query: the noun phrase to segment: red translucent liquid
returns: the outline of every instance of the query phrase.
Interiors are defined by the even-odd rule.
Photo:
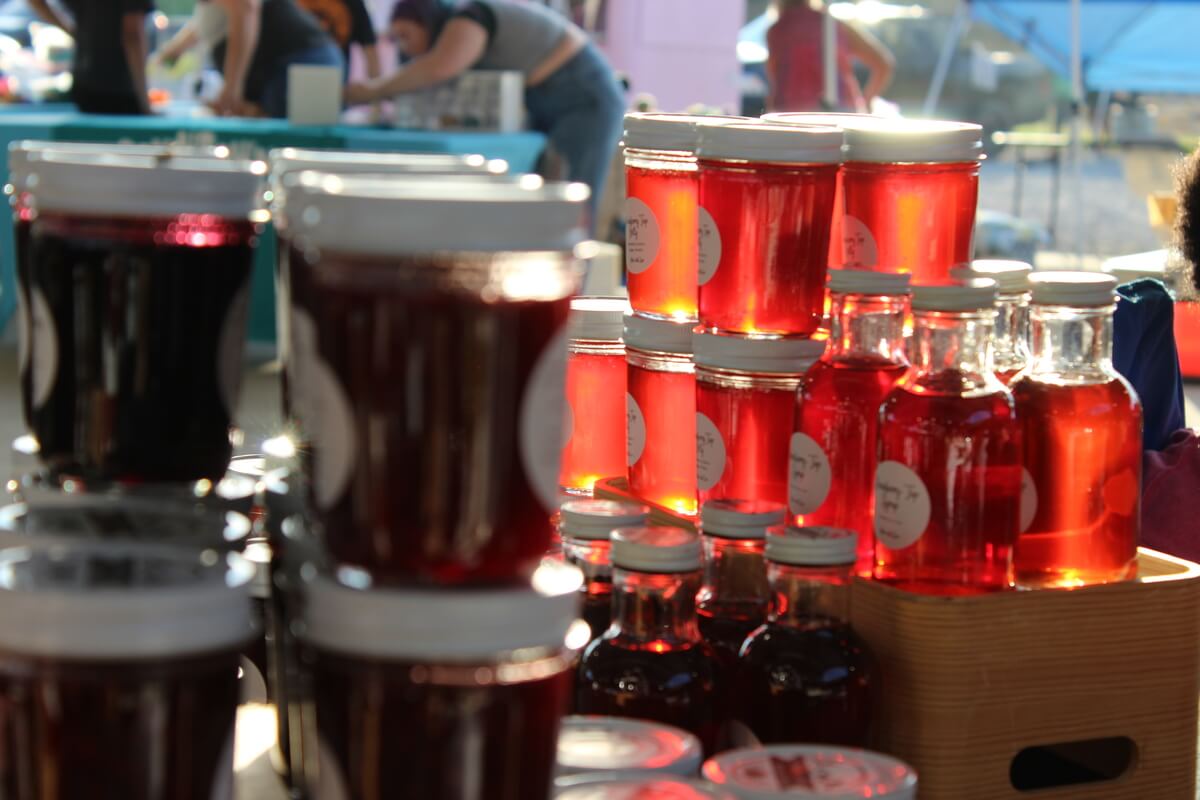
[[[697,605],[698,623],[702,636],[716,651],[723,665],[729,668],[731,674],[742,646],[748,636],[766,621],[767,614],[766,601],[759,602],[745,601],[702,601]]]
[[[497,672],[489,667],[443,667],[352,659],[317,650],[314,655],[313,674],[316,720],[323,750],[321,760],[322,784],[328,785],[327,769],[337,772],[349,798],[487,798],[491,800],[546,800],[549,796],[555,761],[559,721],[565,710],[570,675],[564,669],[546,677],[544,670],[530,667],[527,679],[503,683],[475,684],[472,674],[484,674],[490,681]],[[463,680],[442,680],[445,672]]]
[[[826,462],[808,448],[796,446],[789,468],[799,490],[788,502],[797,526],[829,526],[857,531],[859,537],[856,573],[870,576],[874,567],[875,553],[874,516],[874,490],[879,409],[884,398],[908,367],[877,356],[862,355],[819,361],[807,372],[796,399],[794,431],[810,438],[823,452]]]
[[[1000,382],[1010,387],[1013,385],[1013,381],[1023,368],[1011,368],[1013,369],[997,370],[995,373]]]
[[[697,309],[697,171],[689,170],[651,169],[631,166],[626,168],[626,194],[643,202],[653,214],[652,231],[627,231],[631,242],[640,235],[648,242],[657,242],[656,254],[645,268],[636,272],[627,265],[627,278],[630,303],[634,311],[650,316],[666,318],[696,318]],[[627,243],[627,253],[633,254]]]
[[[706,161],[701,163],[700,184],[701,223],[699,317],[703,327],[735,332],[763,332],[806,335],[816,332],[823,318],[826,269],[838,165],[739,165]]]
[[[1022,586],[1074,586],[1123,580],[1136,575],[1136,550],[1139,534],[1142,457],[1142,411],[1135,395],[1122,378],[1101,384],[1069,386],[1050,384],[1027,377],[1016,382],[1013,392],[1023,431],[1024,464],[1037,497],[1035,506],[1021,508],[1029,526],[1018,537],[1014,555],[1017,583]]]
[[[629,440],[632,444],[641,432],[642,444],[640,457],[627,468],[631,493],[640,498],[682,514],[691,515],[696,514],[696,417],[694,412],[696,400],[695,377],[693,373],[656,371],[630,364],[628,371],[628,394],[633,402],[628,405]]]
[[[880,410],[879,461],[896,461],[914,472],[928,498],[928,522],[922,529],[919,524],[922,487],[905,481],[876,482],[875,515],[887,521],[906,520],[897,526],[912,543],[893,549],[880,534],[876,544],[876,577],[908,590],[932,594],[968,594],[1007,589],[1013,584],[1012,549],[1017,534],[1021,476],[1020,432],[1010,395],[998,392],[964,397],[955,392],[935,394],[926,386],[910,391],[903,380],[886,398]]]
[[[699,500],[701,504],[710,499],[760,500],[783,504],[787,501],[788,430],[791,425],[795,394],[794,381],[782,381],[793,388],[739,388],[714,383],[702,376],[697,379],[696,409],[705,419],[698,418],[697,429]]]
[[[870,744],[873,693],[878,689],[875,662],[848,625],[834,620],[814,620],[803,629],[770,622],[753,633],[742,648],[737,681],[737,715],[764,744],[805,742],[864,747]]]
[[[869,267],[888,272],[912,273],[914,282],[934,282],[947,279],[951,268],[970,262],[977,203],[979,167],[977,162],[941,164],[895,164],[852,162],[844,166],[843,176],[846,216],[843,226],[846,266]]]
[[[624,354],[571,353],[568,357],[566,372],[566,393],[570,436],[563,450],[559,481],[562,491],[573,494],[591,495],[595,482],[600,479],[622,476],[625,472],[626,377],[627,369]]]

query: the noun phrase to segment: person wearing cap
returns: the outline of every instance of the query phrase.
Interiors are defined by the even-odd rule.
[[[831,110],[823,100],[824,84],[823,28],[826,9],[815,0],[776,0],[777,20],[766,33],[768,55],[765,67],[769,86],[766,106],[768,111],[806,111]],[[865,113],[891,82],[895,67],[894,57],[888,48],[873,35],[837,20],[837,110]],[[856,60],[867,67],[869,76],[865,88],[860,85],[853,69]]]
[[[90,113],[136,115],[150,113],[145,72],[149,49],[145,17],[154,10],[152,0],[63,0],[69,17],[46,0],[30,0],[31,9],[43,20],[68,32],[75,40],[71,97],[81,112]]]
[[[391,14],[390,32],[402,53],[411,60],[394,73],[381,79],[349,84],[346,99],[350,105],[374,102],[403,93],[424,89],[453,79],[471,69],[520,71],[525,79],[525,101],[531,127],[547,135],[554,150],[566,160],[566,177],[591,186],[593,214],[602,194],[605,181],[621,132],[624,100],[612,68],[582,30],[563,17],[538,5],[507,0],[481,0],[455,5],[447,0],[398,0]]]

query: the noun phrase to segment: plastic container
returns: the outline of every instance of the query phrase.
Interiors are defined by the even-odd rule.
[[[831,270],[829,286],[832,300],[832,333],[824,356],[805,374],[796,397],[788,460],[788,504],[796,525],[814,525],[853,529],[859,534],[856,573],[869,577],[874,569],[875,539],[873,527],[878,411],[883,399],[908,367],[905,351],[904,325],[910,314],[908,276],[857,270]]]
[[[28,400],[32,431],[40,442],[42,459],[53,470],[100,480],[165,481],[219,480],[231,457],[232,416],[238,400],[253,251],[266,213],[260,210],[263,162],[124,154],[101,156],[47,151],[29,165],[25,209],[31,220],[29,249]]]
[[[700,148],[698,286],[700,327],[724,332],[812,335],[824,317],[824,283],[835,192],[842,156],[843,132],[837,127],[755,124],[714,125],[703,128]]]
[[[699,740],[690,733],[670,726],[623,718],[594,716],[569,716],[563,720],[558,739],[556,772],[558,776],[593,774],[600,772],[643,773],[648,777],[652,775],[693,777],[698,774],[703,759]]]
[[[991,370],[990,352],[997,284],[988,278],[955,284],[918,284],[913,287],[914,338],[910,348],[912,368],[894,387],[881,405],[875,490],[876,578],[910,591],[945,595],[968,594],[1008,589],[1013,586],[1012,549],[1018,530],[1021,489],[1021,433],[1011,395]]]
[[[953,268],[950,276],[955,279],[992,278],[998,285],[996,326],[993,335],[993,366],[998,378],[1009,387],[1020,371],[1026,367],[1030,359],[1030,278],[1033,268],[1026,262],[1007,260],[975,260],[970,265]]]
[[[623,475],[625,471],[626,410],[625,403],[627,372],[623,340],[623,318],[630,305],[624,298],[579,297],[571,301],[571,313],[568,319],[568,349],[566,373],[566,405],[565,440],[559,477],[559,489],[566,495],[591,496],[594,483],[600,479]]]
[[[627,459],[629,488],[638,498],[690,517],[696,513],[697,472],[696,383],[692,352],[692,328],[690,324],[645,318],[632,314],[626,316],[624,332],[627,364]]]
[[[730,751],[705,762],[702,773],[705,779],[731,792],[739,800],[795,800],[799,798],[824,798],[828,800],[857,800],[862,797],[877,800],[917,800],[917,775],[910,767],[892,757],[864,750],[828,748],[802,745],[781,745],[771,747]]]
[[[796,394],[803,375],[824,352],[827,342],[818,340],[751,337],[714,334],[698,330],[692,338],[696,375],[696,435],[698,500],[702,504],[708,500],[736,498],[786,505],[788,493],[788,438],[779,434],[791,426]]]
[[[549,561],[535,573],[531,586],[458,592],[444,590],[352,588],[318,577],[306,585],[306,637],[310,650],[318,745],[316,797],[459,797],[482,792],[497,800],[547,800],[554,770],[559,722],[565,710],[574,651],[565,642],[577,615],[577,595],[582,578],[577,568]]]
[[[610,556],[610,537],[618,529],[644,526],[648,520],[649,508],[635,504],[604,500],[580,499],[567,501],[560,509],[560,534],[563,544],[563,558],[583,571],[585,580],[582,615],[590,630],[589,641],[601,635],[610,626],[612,611],[612,568]]]
[[[375,580],[433,582],[441,585],[514,580],[529,576],[552,540],[551,513],[557,510],[569,303],[581,277],[573,250],[584,234],[580,223],[589,191],[583,185],[511,185],[384,181],[305,172],[286,181],[279,224],[294,249],[290,264],[293,401],[299,419],[316,520],[334,561],[368,570]]]
[[[1072,587],[1131,579],[1136,575],[1137,546],[1140,536],[1142,465],[1142,409],[1136,392],[1112,365],[1112,331],[1116,280],[1108,275],[1080,272],[1039,272],[1030,278],[1033,291],[1032,321],[1034,349],[1030,366],[1012,386],[1024,442],[1020,531],[1014,556],[1017,582],[1020,588]]]
[[[238,696],[239,650],[253,634],[248,594],[253,568],[237,555],[213,558],[182,551],[108,545],[65,548],[13,548],[0,551],[0,668],[6,725],[15,735],[5,737],[0,749],[6,767],[0,779],[0,792],[9,797],[133,797],[160,800],[232,796],[234,771],[234,733]]]

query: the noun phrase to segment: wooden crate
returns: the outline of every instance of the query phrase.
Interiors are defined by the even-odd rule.
[[[626,478],[622,477],[597,480],[593,488],[593,494],[596,498],[632,502],[645,505],[651,509],[650,522],[657,525],[667,525],[696,531],[696,520],[681,516],[674,511],[663,506],[655,504],[637,497],[630,492]]]

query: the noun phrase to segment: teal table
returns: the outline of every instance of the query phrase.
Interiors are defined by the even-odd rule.
[[[238,153],[264,155],[270,149],[287,146],[309,148],[397,152],[476,154],[507,161],[512,172],[533,172],[545,144],[545,137],[534,132],[504,133],[451,131],[437,132],[346,126],[292,126],[284,120],[161,116],[137,117],[83,115],[68,107],[0,106],[0,147],[22,139],[93,142],[182,142],[198,144],[225,144]],[[257,256],[253,276],[249,338],[256,342],[273,343],[275,333],[274,266],[276,254],[274,229],[269,228]],[[6,325],[15,307],[15,253],[12,225],[0,225],[0,326]],[[0,163],[0,183],[8,183],[7,159]]]

